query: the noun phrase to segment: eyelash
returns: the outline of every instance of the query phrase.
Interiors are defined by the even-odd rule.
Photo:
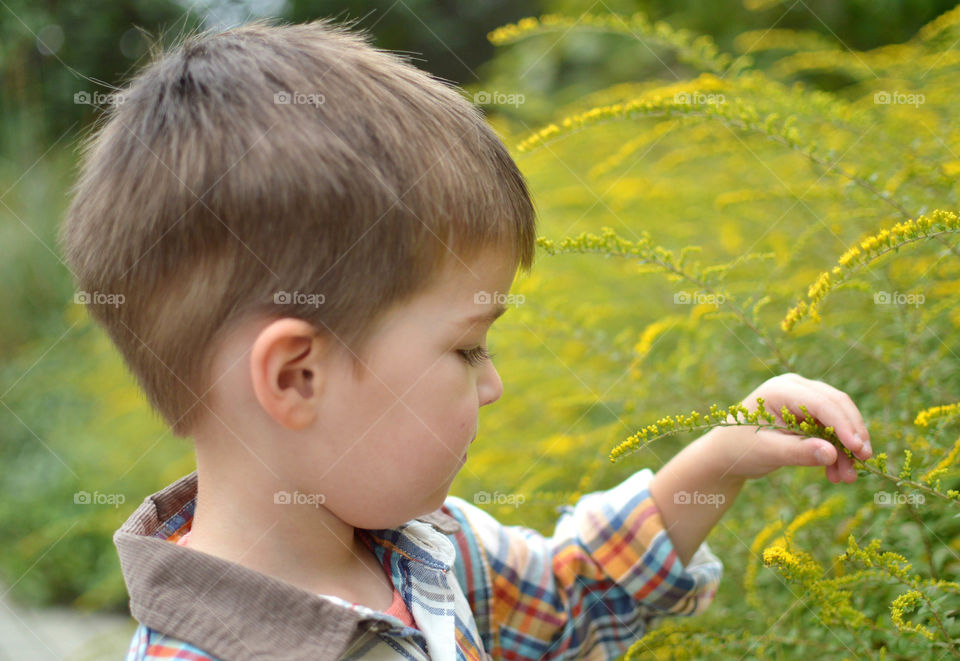
[[[488,352],[487,347],[479,346],[474,348],[466,350],[458,350],[458,352],[469,365],[474,366],[480,366],[484,361],[491,360],[495,354]]]

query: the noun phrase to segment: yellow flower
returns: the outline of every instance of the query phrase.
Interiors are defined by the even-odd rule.
[[[822,273],[817,280],[808,288],[807,301],[800,301],[788,311],[781,323],[781,328],[785,331],[790,331],[802,318],[809,317],[815,321],[819,321],[818,308],[823,298],[840,284],[848,277],[880,256],[903,245],[932,237],[940,234],[960,232],[960,218],[955,213],[944,210],[935,210],[928,216],[924,216],[898,223],[892,228],[883,230],[862,240],[856,245],[852,246],[838,259],[838,263],[831,271]]]
[[[905,611],[911,610],[919,604],[922,600],[922,594],[918,591],[912,590],[898,596],[890,605],[891,615],[891,619],[899,631],[909,631],[919,633],[929,640],[933,640],[934,634],[930,629],[919,624],[914,624],[904,619]]]
[[[915,418],[914,425],[927,427],[931,421],[941,418],[950,417],[960,414],[960,402],[948,405],[936,406],[920,411]]]

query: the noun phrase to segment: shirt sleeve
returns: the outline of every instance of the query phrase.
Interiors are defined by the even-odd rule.
[[[169,661],[173,660],[194,661],[220,661],[215,657],[211,656],[193,645],[160,633],[140,624],[135,631],[125,661]]]
[[[461,531],[451,536],[458,551],[457,578],[473,610],[484,644],[494,657],[515,660],[584,658],[609,659],[623,654],[630,645],[641,638],[653,618],[669,615],[689,616],[703,612],[713,600],[722,575],[722,564],[704,541],[686,566],[680,562],[647,486],[654,473],[645,468],[612,489],[584,495],[573,507],[565,507],[550,538],[522,526],[504,526],[484,511],[457,497],[448,497],[443,509],[461,523]]]

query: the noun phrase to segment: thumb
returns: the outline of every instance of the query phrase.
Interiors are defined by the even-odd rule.
[[[795,434],[764,430],[758,434],[762,439],[765,450],[776,457],[775,463],[782,466],[826,466],[837,462],[837,450],[829,441],[814,437],[805,437]]]
[[[794,447],[791,452],[791,456],[795,459],[794,465],[811,466],[825,466],[833,464],[837,461],[837,449],[829,442],[819,438],[804,438],[799,441],[794,443]]]

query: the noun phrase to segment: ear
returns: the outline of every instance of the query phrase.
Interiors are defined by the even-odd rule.
[[[322,359],[328,345],[312,325],[305,321],[293,318],[282,318],[274,321],[261,330],[253,344],[250,357],[251,379],[254,393],[264,410],[282,426],[295,430],[305,429],[315,421],[318,397],[321,391]]]

